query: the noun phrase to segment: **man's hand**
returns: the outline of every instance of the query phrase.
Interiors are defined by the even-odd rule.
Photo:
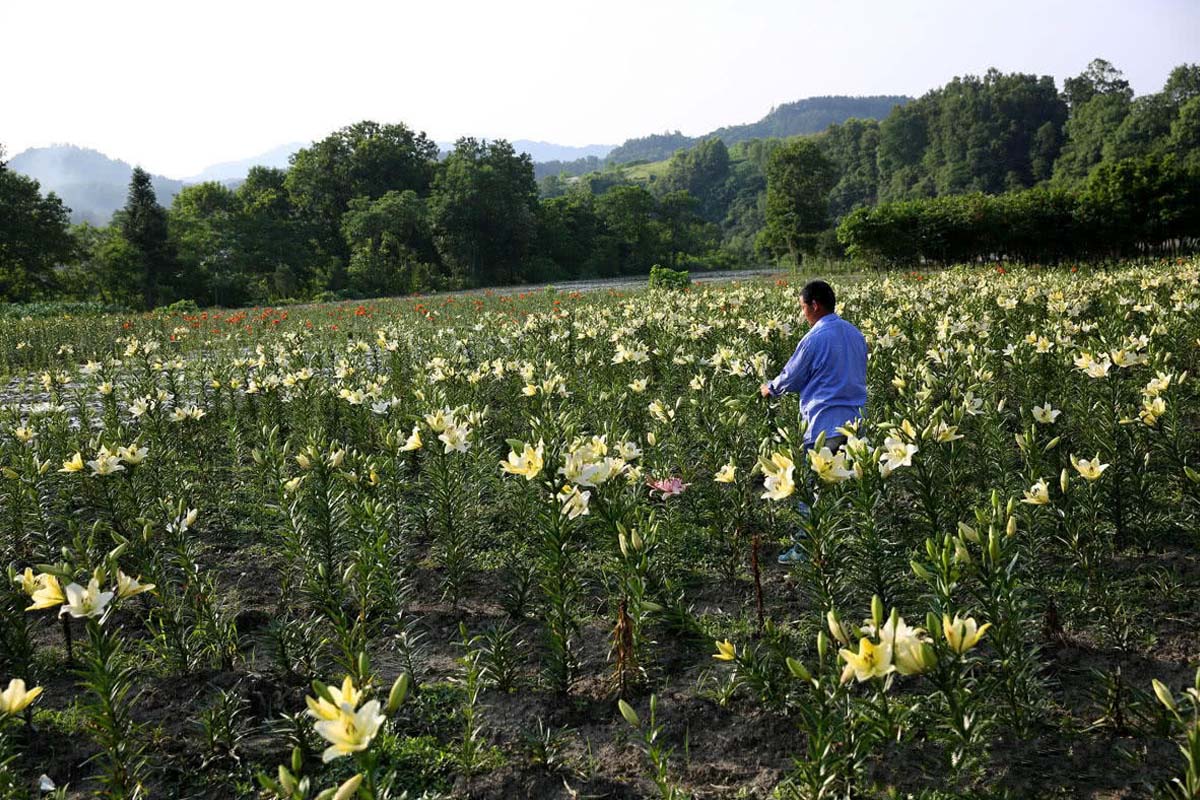
[[[770,391],[769,387],[767,383],[762,383],[760,386],[760,393],[762,397],[766,398],[770,396]]]

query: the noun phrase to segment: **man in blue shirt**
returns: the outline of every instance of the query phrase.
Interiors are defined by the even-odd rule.
[[[867,401],[866,380],[867,348],[864,336],[854,325],[840,318],[835,311],[836,299],[832,287],[826,282],[817,280],[806,283],[801,292],[801,306],[810,329],[778,376],[759,388],[763,397],[777,396],[789,392],[799,393],[801,410],[807,424],[804,440],[805,448],[811,448],[820,434],[825,433],[825,445],[834,451],[846,441],[836,429],[865,415]],[[801,560],[802,554],[794,547],[780,556],[780,562],[786,564]],[[802,503],[802,514],[808,510]]]

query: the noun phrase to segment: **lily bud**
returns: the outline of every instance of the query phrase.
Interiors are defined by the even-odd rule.
[[[390,690],[385,712],[390,715],[395,713],[405,700],[409,689],[410,681],[410,677],[408,673],[402,673],[396,680]]]
[[[312,683],[312,687],[318,698],[325,701],[336,708],[338,704],[334,700],[326,685],[315,679]]]
[[[787,657],[786,661],[789,671],[794,677],[807,682],[812,682],[812,675],[801,662],[791,657]]]
[[[1153,679],[1152,684],[1154,692],[1160,703],[1170,711],[1177,711],[1177,706],[1170,689],[1157,679]]]
[[[998,566],[1001,556],[1000,541],[999,537],[994,534],[989,537],[988,547],[989,555],[993,564]]]
[[[973,543],[977,544],[981,541],[980,536],[977,530],[963,522],[958,522],[958,528],[960,535]]]
[[[1200,472],[1189,466],[1185,466],[1184,469],[1185,476],[1193,483],[1200,483]]]
[[[824,662],[828,653],[828,638],[824,631],[819,631],[817,637],[817,648],[819,657],[822,662]]]
[[[931,574],[927,569],[916,560],[910,561],[910,565],[913,571],[917,576],[919,578],[926,581],[930,580]]]
[[[291,756],[292,768],[292,772],[297,773],[301,772],[303,757],[303,752],[301,747],[298,746],[293,748]]]
[[[873,620],[877,630],[882,625],[884,616],[884,609],[882,601],[878,595],[874,595],[872,599],[872,603],[871,607]]]
[[[337,790],[331,800],[350,800],[357,791],[365,776],[361,773],[355,775],[343,783]]]
[[[298,785],[296,778],[292,774],[285,766],[279,764],[278,771],[278,785],[284,789],[285,793],[289,796],[295,792]]]
[[[624,533],[620,532],[618,535],[618,542],[620,551],[623,557],[628,557],[628,550],[627,539]]]
[[[635,528],[630,535],[630,545],[635,552],[641,551],[644,543],[642,538]]]
[[[1013,516],[1009,516],[1006,527],[1006,535],[1010,537],[1014,535],[1017,531],[1017,519]]]
[[[1057,436],[1048,442],[1043,449],[1043,452],[1048,452],[1056,447],[1061,441],[1061,437]]]
[[[1065,467],[1060,474],[1060,489],[1064,495],[1067,493],[1070,481],[1070,477],[1067,469]]]
[[[847,645],[849,644],[849,639],[843,628],[839,617],[835,611],[831,609],[827,614],[827,622],[830,634],[841,643]]]
[[[629,725],[635,728],[640,728],[640,720],[636,712],[629,703],[622,699],[618,701],[618,706],[621,714]]]
[[[359,674],[364,683],[367,681],[370,669],[369,659],[365,651],[359,653],[358,660],[358,666]]]

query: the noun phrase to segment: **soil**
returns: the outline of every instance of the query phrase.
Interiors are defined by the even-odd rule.
[[[1068,629],[1043,641],[1044,676],[1057,717],[1027,737],[999,734],[988,757],[989,790],[1013,797],[1146,798],[1182,765],[1175,745],[1161,728],[1153,697],[1145,691],[1154,676],[1176,686],[1189,683],[1200,654],[1200,621],[1192,582],[1190,602],[1179,603],[1153,622],[1154,645],[1123,651],[1091,640],[1088,628]],[[603,615],[592,617],[581,630],[579,678],[566,697],[537,687],[537,648],[526,644],[522,684],[516,692],[483,691],[477,717],[486,743],[501,754],[498,766],[448,778],[441,788],[455,798],[637,798],[658,796],[645,756],[617,710],[609,656],[609,627]],[[237,548],[213,547],[207,552],[237,602],[242,658],[231,669],[182,675],[142,675],[135,710],[154,758],[152,795],[216,798],[238,795],[232,783],[197,784],[197,772],[214,767],[213,754],[205,752],[196,714],[221,688],[244,699],[249,733],[233,758],[214,760],[218,770],[243,779],[289,760],[288,748],[268,732],[271,721],[304,708],[307,681],[282,675],[265,654],[266,629],[281,605],[276,571],[261,559],[247,559]],[[804,753],[805,739],[789,715],[768,710],[743,692],[724,708],[698,691],[699,674],[713,665],[710,641],[689,641],[660,630],[651,679],[657,699],[662,744],[671,750],[669,774],[673,783],[695,798],[769,798]],[[510,619],[498,601],[504,579],[500,571],[477,571],[460,606],[438,600],[441,574],[423,565],[410,576],[415,599],[405,611],[426,632],[423,686],[447,686],[461,676],[459,624],[464,622],[473,634]],[[86,737],[69,735],[57,725],[41,723],[18,733],[23,767],[31,779],[45,771],[57,784],[69,784],[68,796],[83,798],[98,789]],[[709,575],[688,587],[686,596],[694,615],[727,614],[753,619],[753,585],[747,580],[723,581]],[[39,630],[39,647],[61,659],[46,686],[44,708],[67,712],[79,691],[63,653],[60,626],[47,624]],[[785,569],[774,565],[764,545],[766,615],[784,627],[806,609]],[[929,776],[939,769],[938,753],[918,743],[898,756],[912,765],[887,773],[906,792],[930,789]],[[1097,672],[1114,675],[1118,670],[1128,695],[1128,718],[1104,721]],[[549,767],[536,762],[530,736],[541,727],[555,733],[557,762]],[[442,723],[405,717],[452,750],[460,733],[455,718]],[[1198,567],[1194,556],[1171,552],[1148,557],[1177,574],[1195,575]],[[395,652],[372,652],[373,666],[387,685],[400,670]],[[135,619],[118,619],[134,653],[144,633]],[[528,617],[517,624],[525,643],[540,642],[540,622]],[[629,698],[644,721],[649,716],[648,688]]]

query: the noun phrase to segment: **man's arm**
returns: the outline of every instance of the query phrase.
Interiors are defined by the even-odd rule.
[[[811,375],[811,360],[806,341],[802,339],[793,354],[777,377],[760,388],[764,396],[776,396],[789,392],[798,393],[802,392]]]

